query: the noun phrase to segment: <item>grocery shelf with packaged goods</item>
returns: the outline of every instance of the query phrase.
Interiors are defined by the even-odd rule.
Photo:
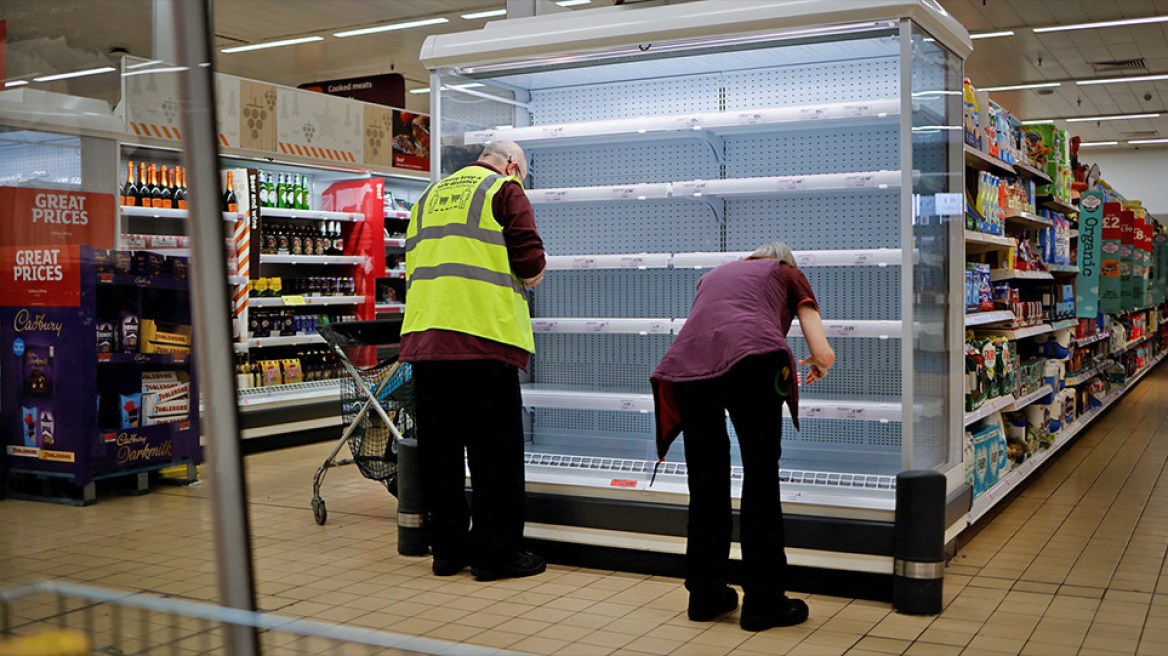
[[[685,321],[698,279],[710,268],[744,257],[763,242],[787,241],[815,291],[838,359],[831,376],[801,391],[801,433],[785,418],[783,473],[790,489],[793,515],[817,515],[816,504],[834,505],[833,516],[891,519],[893,479],[905,464],[942,467],[958,449],[936,435],[954,435],[958,417],[949,410],[949,353],[944,328],[950,284],[947,222],[935,221],[934,203],[917,208],[908,199],[960,191],[950,180],[961,142],[943,126],[956,120],[960,60],[909,22],[888,21],[855,30],[849,25],[829,41],[790,43],[782,35],[723,51],[714,45],[727,29],[755,31],[761,25],[815,18],[783,16],[790,6],[758,2],[758,23],[737,23],[697,3],[640,13],[641,21],[657,13],[670,19],[641,25],[648,35],[670,23],[708,34],[663,61],[634,53],[621,62],[598,59],[562,67],[556,54],[575,43],[551,44],[518,69],[485,44],[472,65],[461,66],[462,49],[435,36],[424,49],[441,62],[432,78],[434,116],[440,117],[441,173],[447,175],[472,160],[485,141],[513,139],[526,149],[532,175],[526,185],[549,256],[546,278],[531,294],[536,351],[524,393],[528,424],[529,489],[558,498],[555,503],[589,504],[594,491],[628,479],[641,496],[602,492],[637,513],[648,498],[667,506],[684,505],[683,444],[673,446],[653,486],[648,484],[656,460],[649,376]],[[913,68],[914,92],[906,95],[896,82],[902,65]],[[849,559],[823,544],[807,546],[842,562]],[[620,463],[618,468],[572,466],[582,460]],[[798,358],[807,351],[798,330],[790,338]],[[483,85],[466,94],[455,82],[467,79]],[[475,34],[474,43],[491,44],[490,34]],[[816,75],[816,86],[799,83],[804,75]],[[508,21],[510,30],[524,30],[522,21]]]
[[[1163,228],[1146,221],[1140,203],[1126,202],[1105,184],[1089,186],[1071,166],[1075,161],[1065,133],[1051,125],[1017,127],[994,106],[995,126],[1011,126],[995,132],[968,112],[987,103],[980,93],[972,105],[967,94],[967,123],[976,125],[966,136],[981,146],[992,142],[1020,177],[1025,193],[1008,213],[995,206],[993,188],[1002,182],[989,180],[991,193],[986,197],[986,165],[968,153],[980,150],[967,142],[967,160],[980,162],[969,171],[970,189],[976,185],[983,194],[975,209],[969,207],[966,244],[969,273],[967,331],[967,405],[966,466],[974,481],[975,500],[968,520],[974,523],[1049,456],[1068,441],[1161,357],[1163,339],[1155,308],[1168,294],[1163,278],[1168,269]],[[975,231],[981,229],[1013,235],[1012,245]],[[1089,232],[1095,252],[1084,251],[1082,233]],[[1009,310],[1012,320],[990,323],[997,313]],[[1115,247],[1104,249],[1101,263],[1099,245],[1111,235]],[[1045,162],[1021,163],[1032,154],[1044,154]],[[1099,271],[1131,272],[1110,278]],[[1091,201],[1072,203],[1072,196]]]

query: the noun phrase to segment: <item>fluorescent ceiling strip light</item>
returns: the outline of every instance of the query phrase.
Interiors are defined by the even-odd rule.
[[[310,36],[276,41],[224,48],[219,51],[223,53],[235,53],[277,47],[293,45],[324,40],[322,36]]]
[[[1157,118],[1161,115],[1158,113],[1147,113],[1145,114],[1119,115],[1090,117],[1081,117],[1062,119],[1068,122],[1085,122],[1100,121],[1119,120],[1132,119]]]
[[[562,7],[569,7],[590,4],[592,0],[558,0],[555,4]]]
[[[1029,120],[1021,121],[1021,125],[1029,125],[1050,124],[1054,124],[1054,119],[1040,119],[1036,120]]]
[[[102,67],[98,68],[76,71],[32,78],[34,82],[46,82],[98,74],[117,71],[112,67]]]
[[[1126,143],[1131,144],[1157,144],[1168,143],[1168,138],[1160,138],[1156,139],[1152,139],[1130,140]]]
[[[11,80],[5,82],[5,87],[12,87],[21,86],[29,84],[29,80]]]
[[[1077,85],[1092,85],[1121,83],[1142,82],[1149,81],[1168,80],[1168,74],[1160,74],[1158,75],[1152,75],[1112,78],[1075,81]]]
[[[1081,142],[1078,147],[1087,147],[1110,146],[1115,146],[1119,145],[1117,141],[1103,141],[1099,142]]]
[[[990,92],[1007,91],[1046,88],[1052,88],[1059,87],[1063,84],[1060,82],[1053,82],[1049,83],[1038,83],[990,87],[979,88],[976,90]]]
[[[461,18],[468,20],[505,16],[507,12],[506,8],[497,9],[477,12],[475,12],[461,15]]]
[[[1053,26],[1049,27],[1033,28],[1033,33],[1042,33],[1064,31],[1113,27],[1165,22],[1168,22],[1168,16],[1154,16],[1144,18],[1128,19],[1098,22]]]
[[[1010,30],[1005,31],[991,32],[976,34],[970,34],[969,37],[972,40],[992,38],[1011,36],[1015,35],[1015,31]]]
[[[450,19],[443,17],[437,17],[428,19],[381,25],[367,28],[338,32],[333,34],[334,37],[341,38],[406,29],[417,27],[447,23]]]
[[[417,95],[420,94],[428,94],[432,90],[428,87],[423,87],[425,88],[421,88],[409,89],[408,93]]]

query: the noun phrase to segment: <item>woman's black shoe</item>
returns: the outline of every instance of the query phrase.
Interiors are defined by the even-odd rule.
[[[769,604],[763,608],[759,608],[750,603],[749,599],[744,603],[740,623],[742,629],[753,632],[762,631],[775,627],[791,626],[799,624],[807,620],[809,613],[808,605],[800,599],[790,599],[784,596],[777,604]]]
[[[490,581],[507,578],[517,578],[538,575],[546,570],[546,560],[540,556],[529,552],[519,552],[510,562],[500,565],[472,565],[471,572],[478,581]]]
[[[688,608],[688,616],[691,621],[704,622],[711,621],[722,615],[730,612],[738,607],[738,593],[728,585],[722,588],[707,592],[690,592]]]

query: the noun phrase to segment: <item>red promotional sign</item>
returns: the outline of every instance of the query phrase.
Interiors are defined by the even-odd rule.
[[[43,307],[78,307],[80,303],[80,274],[79,247],[75,245],[43,245],[20,247],[0,247],[0,306]]]
[[[5,228],[0,234],[0,247],[58,245],[87,245],[101,249],[110,249],[115,247],[115,224],[117,207],[114,194],[19,187],[2,187],[0,191],[0,212]]]
[[[1104,240],[1113,240],[1120,241],[1122,238],[1122,230],[1120,214],[1123,206],[1119,203],[1104,203],[1102,233],[1101,238]]]

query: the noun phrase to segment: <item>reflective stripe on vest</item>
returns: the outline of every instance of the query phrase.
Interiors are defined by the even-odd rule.
[[[501,226],[493,214],[493,198],[511,177],[496,174],[481,166],[469,166],[428,188],[414,206],[406,240],[406,306],[402,333],[439,329],[461,332],[534,351],[534,343],[527,304],[522,284],[513,274]]]

